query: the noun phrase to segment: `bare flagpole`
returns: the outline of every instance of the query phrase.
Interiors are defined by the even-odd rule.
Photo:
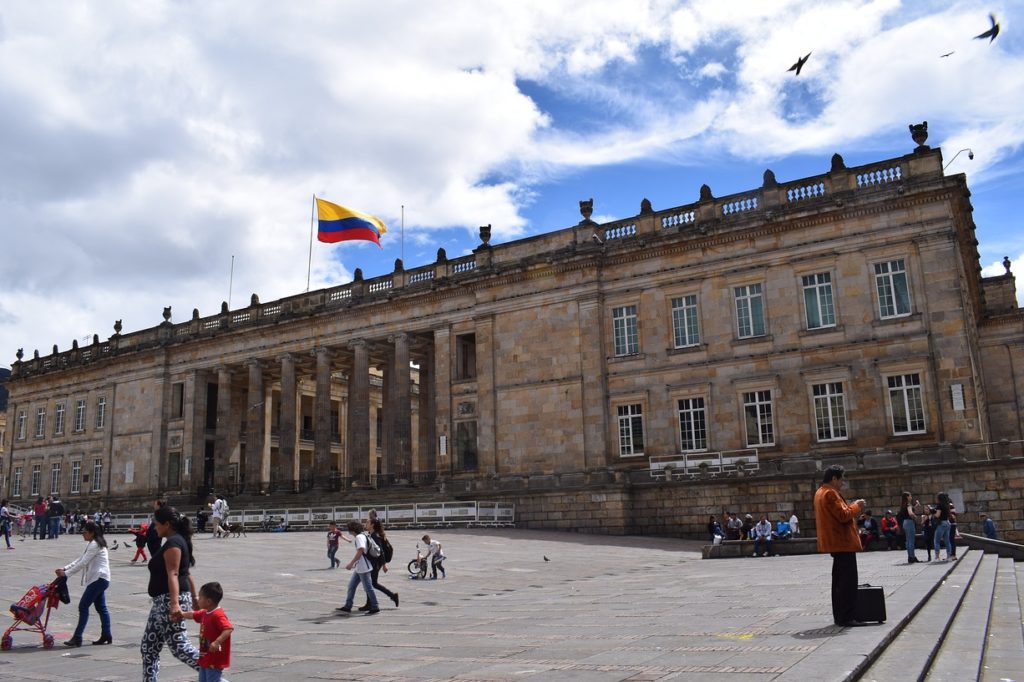
[[[229,295],[227,301],[229,310],[230,308],[233,285],[233,268],[235,256],[231,254],[231,262],[229,280]]]
[[[404,203],[401,207],[401,258],[404,265]]]
[[[310,286],[311,266],[311,262],[313,242],[313,233],[315,218],[315,211],[316,207],[315,196],[315,192],[313,195],[313,200],[311,210],[311,221],[309,253],[309,257],[307,273],[307,285],[306,292],[308,293]]]

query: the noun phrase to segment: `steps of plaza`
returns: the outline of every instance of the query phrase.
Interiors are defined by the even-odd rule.
[[[864,670],[850,679],[883,682],[890,680],[932,682],[979,680],[995,682],[1024,679],[1024,564],[977,550],[968,550],[914,609],[896,626]]]

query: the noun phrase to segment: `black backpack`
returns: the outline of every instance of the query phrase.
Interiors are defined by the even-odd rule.
[[[382,538],[381,547],[384,563],[390,563],[393,557],[394,549],[389,541],[386,537]]]

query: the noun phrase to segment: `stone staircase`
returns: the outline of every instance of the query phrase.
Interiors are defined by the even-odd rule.
[[[969,550],[929,595],[893,631],[891,638],[864,671],[853,679],[864,681],[937,682],[979,680],[986,682],[1024,681],[1024,564],[977,550]]]

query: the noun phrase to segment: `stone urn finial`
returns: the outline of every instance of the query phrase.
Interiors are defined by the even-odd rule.
[[[257,306],[261,303],[260,302],[258,295],[254,292],[251,296],[250,301],[250,305],[253,307]]]
[[[165,322],[169,322],[171,318],[172,314],[172,306],[167,306],[163,308],[163,318]]]
[[[38,349],[35,349],[34,352],[34,356],[33,354],[34,359],[38,360],[40,358],[40,354]]]
[[[492,227],[491,223],[486,225],[481,225],[479,228],[479,234],[481,241],[483,245],[488,245],[491,237]]]
[[[700,192],[699,197],[700,201],[709,201],[714,199],[711,189],[709,185],[705,183],[700,188]]]
[[[192,318],[193,320],[197,320],[200,318],[200,314],[198,308],[194,308],[192,314]]]
[[[834,153],[831,159],[831,171],[835,172],[846,169],[844,158],[838,153]]]
[[[79,346],[78,347],[78,343],[77,339],[74,339],[72,343],[72,350],[77,350]]]
[[[363,281],[363,272],[361,268],[356,268],[353,277],[354,281],[358,282]]]
[[[399,273],[404,271],[404,264],[401,258],[396,258],[394,265],[394,272]]]
[[[123,320],[119,319],[115,321],[114,326],[115,335],[121,334],[120,333],[122,329],[122,321]]]
[[[94,334],[93,337],[92,341],[93,345],[98,345],[99,343],[99,338],[98,334]]]
[[[653,209],[652,204],[650,200],[645,198],[641,200],[640,210],[640,214],[645,215],[653,213]]]
[[[446,251],[443,247],[439,247],[437,251],[437,257],[436,259],[438,263],[445,263],[447,260]]]
[[[24,353],[23,348],[18,348],[16,353],[16,357],[19,362],[21,361],[24,356]]]
[[[227,314],[229,311],[229,307],[227,301],[222,301],[221,309],[220,310],[221,314]]]
[[[1009,256],[1004,256],[1002,263],[1006,271],[1007,275],[1011,274],[1011,267],[1012,261],[1007,257]]]
[[[928,148],[925,144],[928,138],[928,124],[926,120],[919,124],[911,124],[909,127],[913,141],[918,145],[917,150],[927,149]]]
[[[593,198],[586,200],[581,200],[579,203],[579,209],[584,221],[582,222],[591,222],[591,218],[593,211]]]
[[[59,351],[58,349],[58,345],[56,344],[54,344],[52,348],[52,353],[53,355],[57,355]]]
[[[766,169],[763,175],[763,188],[773,188],[777,186],[777,182],[776,177],[774,173],[771,169]]]

